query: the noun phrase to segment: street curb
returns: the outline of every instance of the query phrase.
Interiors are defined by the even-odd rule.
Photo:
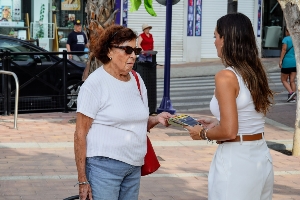
[[[223,65],[215,65],[211,66],[205,66],[185,67],[171,67],[170,72],[170,77],[173,78],[195,77],[198,76],[212,76],[214,75],[221,70],[225,68]],[[266,70],[267,73],[274,72],[280,72],[280,70],[277,65],[276,67],[273,63],[272,65],[266,65],[264,66]],[[158,68],[157,71],[157,78],[161,79],[164,78],[164,68]]]

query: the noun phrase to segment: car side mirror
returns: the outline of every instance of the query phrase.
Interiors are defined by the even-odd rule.
[[[39,55],[34,55],[34,61],[35,61],[37,65],[42,65],[42,61]]]

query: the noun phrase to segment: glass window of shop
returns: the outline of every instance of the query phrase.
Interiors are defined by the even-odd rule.
[[[66,43],[68,35],[74,28],[74,21],[76,20],[80,20],[83,25],[84,23],[84,18],[85,14],[84,11],[85,5],[84,0],[53,0],[52,3],[52,11],[54,15],[55,20],[57,24],[58,32],[58,36],[59,48],[66,48]]]
[[[23,9],[23,4],[25,3],[20,0],[0,0],[0,34],[6,35],[14,37],[25,40],[25,39],[29,39],[29,16],[27,11]]]
[[[265,0],[264,3],[263,7],[263,11],[262,38],[262,56],[265,57],[279,57],[280,55],[281,48],[282,44],[282,40],[284,36],[284,32],[283,28],[284,26],[283,13],[281,8],[277,0]]]

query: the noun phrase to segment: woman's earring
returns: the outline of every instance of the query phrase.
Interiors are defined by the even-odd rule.
[[[112,60],[112,57],[109,57],[110,60]]]

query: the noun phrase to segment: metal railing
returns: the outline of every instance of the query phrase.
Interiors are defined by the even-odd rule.
[[[14,52],[4,51],[0,52],[0,57],[2,60],[2,64],[3,70],[7,71],[11,71],[10,68],[11,65],[18,66],[18,64],[13,61],[11,57],[13,56],[24,55],[28,55],[35,58],[35,55],[42,55],[46,56],[55,55],[62,55],[62,58],[57,58],[59,59],[46,69],[39,73],[32,76],[32,78],[25,83],[22,83],[20,87],[18,88],[21,90],[28,85],[28,84],[37,79],[50,86],[50,85],[46,83],[40,78],[43,74],[61,63],[62,63],[62,67],[63,71],[61,79],[62,80],[63,98],[63,103],[64,105],[63,112],[67,113],[68,112],[67,101],[67,67],[67,63],[74,66],[76,65],[66,58],[68,54],[86,54],[89,52],[68,52],[65,50],[62,52]],[[10,109],[11,97],[10,99],[11,89],[10,82],[5,79],[7,78],[4,78],[4,83],[3,88],[4,92],[4,107],[3,111],[4,115],[10,114]],[[12,91],[12,95],[14,92],[16,91]]]
[[[14,118],[14,129],[17,129],[17,120],[18,110],[19,94],[19,83],[17,75],[15,73],[8,71],[0,70],[0,74],[4,74],[13,76],[15,80],[16,87],[15,98],[15,103]]]

